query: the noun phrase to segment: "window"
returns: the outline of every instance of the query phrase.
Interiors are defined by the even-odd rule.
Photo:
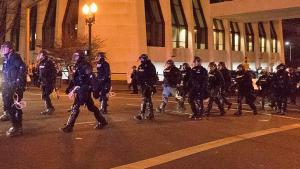
[[[32,7],[31,6],[30,13],[30,50],[35,50],[36,35],[36,31],[37,15],[37,5],[36,5]]]
[[[14,23],[11,30],[11,41],[15,46],[15,50],[18,51],[19,51],[19,42],[20,32],[20,28],[21,12],[21,0],[18,1],[18,6],[16,14],[14,18],[13,23]]]
[[[208,45],[208,37],[206,20],[205,19],[201,4],[199,0],[193,0],[193,11],[195,26],[194,30],[195,32],[195,44],[197,49],[207,49]]]
[[[214,45],[214,49],[217,50],[224,50],[225,48],[225,33],[224,26],[222,20],[217,19],[213,19],[213,29]]]
[[[0,0],[0,9],[5,9],[2,11],[0,11],[0,25],[3,25],[1,26],[0,27],[0,43],[1,45],[4,41],[5,42],[6,26],[6,21],[7,9],[5,4],[2,0],[2,3]]]
[[[260,22],[258,23],[259,33],[259,38],[260,48],[260,52],[266,52],[266,35],[263,24],[264,23]]]
[[[188,31],[187,33],[188,28],[182,5],[181,0],[171,0],[171,4],[172,22],[172,37],[173,47],[176,48],[187,48],[188,46]]]
[[[43,25],[43,31],[42,44],[43,48],[54,48],[55,36],[55,31],[56,13],[56,5],[57,1],[55,0],[50,0],[48,6],[45,17]]]
[[[233,51],[240,51],[240,32],[239,27],[237,22],[230,22],[230,32],[231,46]]]
[[[78,21],[78,20],[79,0],[68,0],[68,2],[66,10],[64,16],[62,27],[62,33],[63,31],[62,38],[62,45],[65,46],[69,46],[73,43],[69,43],[77,39]]]
[[[277,53],[278,51],[277,39],[277,35],[274,27],[273,21],[270,21],[270,25],[271,39],[272,39],[271,43],[271,47],[272,53]]]
[[[165,45],[165,25],[161,9],[160,5],[159,0],[145,0],[145,7],[146,25],[147,45],[150,46],[155,46],[164,47]]]
[[[245,23],[246,40],[246,51],[250,52],[254,52],[254,34],[253,30],[252,25],[251,23]]]

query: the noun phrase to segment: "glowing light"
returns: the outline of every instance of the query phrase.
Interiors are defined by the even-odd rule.
[[[82,9],[83,14],[88,15],[90,13],[90,9],[88,5],[86,4],[85,4]]]
[[[97,12],[98,8],[96,4],[94,3],[93,2],[90,6],[90,10],[92,14],[93,12],[93,14]]]

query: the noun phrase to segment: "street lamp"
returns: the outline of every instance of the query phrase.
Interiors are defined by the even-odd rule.
[[[289,54],[289,59],[291,64],[292,62],[292,43],[291,43],[288,41],[284,43],[286,44],[284,45],[289,46],[289,51],[290,49]]]
[[[92,26],[95,22],[95,13],[97,12],[98,8],[96,4],[94,3],[93,3],[89,5],[87,4],[85,4],[82,9],[82,11],[85,16],[85,20],[87,25],[88,25],[89,29],[89,33],[88,50],[90,56],[91,54],[91,38]]]

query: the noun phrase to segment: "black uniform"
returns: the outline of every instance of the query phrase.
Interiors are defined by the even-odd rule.
[[[214,102],[217,104],[220,111],[221,115],[224,115],[225,113],[224,108],[220,101],[222,98],[221,91],[223,87],[224,89],[224,83],[225,85],[224,79],[220,71],[218,70],[214,70],[209,72],[208,80],[209,84],[208,86],[209,94],[210,94],[209,97],[208,105],[207,109],[206,114],[209,115],[212,108],[213,102]]]
[[[138,93],[138,83],[137,70],[133,70],[131,74],[131,85],[133,88],[133,93],[136,94]]]
[[[108,62],[103,59],[99,59],[101,60],[97,62],[97,75],[98,83],[97,93],[99,93],[100,109],[103,113],[107,113],[108,99],[108,94],[111,88],[111,75],[110,66]]]
[[[226,103],[224,104],[228,105],[228,109],[230,109],[230,108],[232,104],[233,103],[231,103],[227,100],[226,95],[230,93],[231,87],[231,72],[226,68],[224,68],[218,71],[222,72],[221,73],[223,77],[224,81],[224,85],[221,90],[222,103]]]
[[[291,104],[296,104],[297,92],[297,84],[298,84],[300,80],[300,76],[299,73],[293,72],[292,72],[288,75],[290,75],[290,98]]]
[[[241,115],[242,113],[242,102],[243,98],[246,98],[246,102],[250,107],[253,111],[254,114],[257,114],[257,110],[255,105],[254,102],[256,98],[255,99],[254,92],[254,88],[252,82],[252,77],[250,72],[243,70],[241,71],[237,71],[237,76],[236,78],[238,90],[238,109],[235,115]]]
[[[188,95],[189,88],[188,84],[189,82],[191,72],[191,68],[189,67],[184,68],[186,69],[181,70],[181,81],[179,89],[178,87],[179,95],[180,97],[181,95],[181,99],[179,101],[179,105],[181,109],[186,109],[184,108],[184,104],[186,97],[187,93]]]
[[[44,59],[39,62],[38,67],[39,81],[41,86],[42,92],[42,98],[45,102],[46,111],[41,113],[43,114],[47,114],[47,112],[51,113],[54,109],[54,108],[51,102],[50,95],[53,91],[55,87],[56,77],[57,72],[54,64],[48,57],[45,57]]]
[[[191,118],[200,118],[203,114],[203,100],[208,97],[207,89],[208,81],[208,73],[206,69],[204,67],[200,66],[196,66],[192,68],[190,77],[189,82],[189,101],[193,114]]]
[[[270,92],[271,86],[271,81],[270,77],[266,74],[263,74],[263,75],[259,77],[256,83],[256,85],[260,88],[259,95],[260,95],[262,100],[261,99],[261,104],[263,110],[265,105],[265,100],[268,96]]]
[[[18,131],[20,134],[22,131],[22,114],[23,114],[21,109],[18,109],[14,103],[14,99],[17,95],[18,100],[16,101],[20,101],[23,97],[23,92],[25,91],[26,81],[26,74],[27,70],[26,66],[21,57],[19,54],[12,52],[11,54],[5,55],[3,65],[3,86],[2,94],[4,109],[9,116],[10,121],[11,120],[14,131]]]
[[[154,116],[153,112],[152,95],[155,89],[154,86],[158,79],[157,78],[156,69],[151,60],[145,60],[147,61],[143,61],[139,66],[137,70],[138,84],[140,85],[141,89],[142,99],[141,108],[139,113],[140,114],[135,117],[140,120],[144,118],[145,118],[145,114],[147,106],[148,106],[149,113],[148,118],[152,119]]]
[[[287,105],[287,98],[289,94],[289,85],[290,79],[288,74],[289,73],[284,70],[285,69],[281,69],[277,71],[277,72],[274,76],[274,82],[273,80],[274,85],[276,102],[277,113],[282,113],[282,114],[286,113]]]
[[[75,122],[79,114],[79,107],[85,104],[87,107],[89,111],[93,112],[96,119],[98,123],[97,124],[96,128],[101,128],[107,125],[107,122],[99,110],[94,104],[91,94],[95,85],[96,80],[92,72],[92,66],[86,61],[82,58],[80,58],[77,62],[75,66],[75,70],[74,77],[66,91],[67,95],[68,94],[75,88],[73,87],[79,86],[79,87],[75,92],[75,97],[70,116],[65,127],[61,129],[65,132],[71,132],[73,128]]]

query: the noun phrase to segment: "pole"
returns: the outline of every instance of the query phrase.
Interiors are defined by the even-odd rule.
[[[90,56],[88,56],[90,60],[91,56],[91,52],[92,54],[91,49],[91,37],[92,27],[92,23],[90,22],[88,23],[89,29],[89,36],[88,49],[88,54]]]
[[[290,60],[290,65],[292,62],[292,50],[291,43],[289,47],[290,47],[290,56],[289,54]]]

